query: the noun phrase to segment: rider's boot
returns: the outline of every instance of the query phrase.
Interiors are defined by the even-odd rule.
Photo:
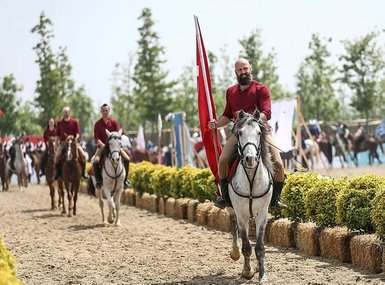
[[[60,177],[62,173],[62,167],[60,162],[58,163],[56,163],[55,168],[56,168],[56,172],[55,175],[54,180],[58,180]]]
[[[273,192],[269,208],[275,210],[281,210],[288,207],[287,206],[287,205],[281,202],[280,199],[280,195],[282,191],[284,183],[284,182],[273,181]]]
[[[93,165],[95,177],[95,188],[100,189],[102,185],[102,178],[100,166],[99,162],[94,162]]]
[[[215,206],[220,208],[223,209],[226,207],[232,207],[232,204],[229,196],[228,189],[228,179],[226,178],[224,178],[220,180],[220,187],[222,195],[222,197],[218,197],[214,204]]]
[[[124,164],[125,172],[124,187],[124,189],[130,188],[131,186],[131,184],[129,180],[128,181],[129,165],[130,162],[128,161],[124,161],[123,164]]]

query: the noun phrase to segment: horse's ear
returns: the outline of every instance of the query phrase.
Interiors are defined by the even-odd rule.
[[[238,119],[240,119],[246,116],[246,113],[242,110],[241,109],[238,113]]]
[[[123,132],[122,129],[119,129],[118,134],[119,132],[120,137],[121,136]]]
[[[106,133],[108,137],[111,135],[111,131],[110,133],[106,128]]]
[[[258,121],[260,118],[260,113],[258,109],[255,109],[254,113],[253,111],[253,115]]]

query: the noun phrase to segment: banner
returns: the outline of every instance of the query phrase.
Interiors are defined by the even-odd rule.
[[[143,126],[141,124],[138,129],[138,131],[136,141],[136,145],[137,149],[145,150],[145,142]]]
[[[296,99],[285,99],[283,100],[273,101],[271,107],[272,112],[271,119],[267,122],[271,125],[277,147],[284,152],[288,152],[294,148],[292,140],[292,128],[294,115],[294,111],[296,103]]]
[[[221,150],[221,145],[218,136],[217,130],[211,130],[207,127],[210,120],[217,119],[214,102],[213,102],[212,96],[210,76],[207,57],[197,16],[194,16],[196,32],[196,53],[197,75],[198,106],[201,133],[206,152],[208,163],[213,174],[217,181],[219,181],[218,172],[218,161]]]

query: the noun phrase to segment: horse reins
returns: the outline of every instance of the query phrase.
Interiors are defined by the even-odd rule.
[[[119,164],[115,167],[113,162],[112,161],[112,154],[114,153],[118,153],[120,157],[120,152],[117,150],[115,150],[110,153],[109,153],[108,157],[114,170],[115,174],[115,176],[109,174],[106,168],[106,166],[105,162],[103,167],[105,172],[109,178],[114,179],[115,182],[114,187],[112,191],[115,191],[117,185],[117,181],[120,176],[122,175],[124,169],[123,165],[119,174],[117,175],[116,175],[119,165]]]

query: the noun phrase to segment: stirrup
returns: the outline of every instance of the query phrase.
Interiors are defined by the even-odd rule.
[[[287,205],[279,201],[281,200],[277,199],[274,203],[270,205],[270,209],[276,210],[279,211],[283,209],[287,208]]]

